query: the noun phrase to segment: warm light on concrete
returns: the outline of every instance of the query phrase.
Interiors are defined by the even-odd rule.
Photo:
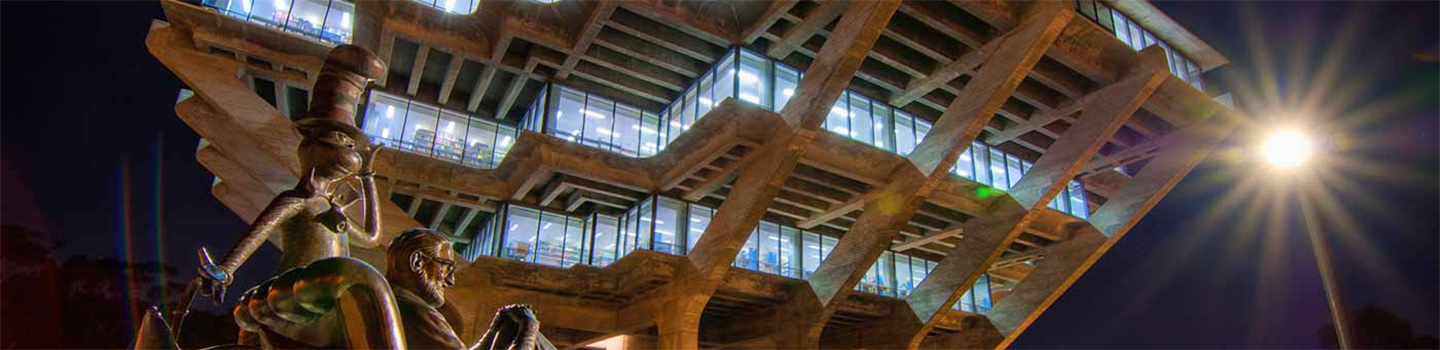
[[[1260,150],[1266,162],[1276,167],[1287,169],[1295,168],[1306,163],[1313,153],[1312,142],[1308,136],[1296,130],[1280,130],[1267,137]]]

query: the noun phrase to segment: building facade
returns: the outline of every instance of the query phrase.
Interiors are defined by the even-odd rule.
[[[464,341],[475,341],[499,305],[533,304],[550,341],[568,348],[990,348],[1007,346],[1230,132],[1239,115],[1214,97],[1225,92],[1205,82],[1205,74],[1228,61],[1145,1],[813,1],[405,0],[352,2],[347,0],[160,0],[167,18],[153,22],[146,44],[152,54],[192,89],[176,106],[177,115],[203,137],[196,159],[216,176],[212,194],[248,222],[276,194],[294,185],[298,174],[294,153],[299,141],[288,122],[304,113],[322,58],[337,43],[353,43],[376,52],[388,66],[357,107],[356,124],[387,149],[377,161],[386,236],[413,227],[429,227],[448,235],[466,261],[444,309]],[[381,251],[357,248],[352,253],[375,264]]]

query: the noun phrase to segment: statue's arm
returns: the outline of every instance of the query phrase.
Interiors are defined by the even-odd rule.
[[[364,160],[361,171],[358,175],[361,184],[365,217],[363,231],[347,230],[352,237],[363,247],[377,247],[381,245],[379,241],[382,224],[377,187],[374,180],[374,172],[372,166],[375,157],[383,147],[383,144],[372,145],[368,155]]]
[[[261,213],[252,223],[249,230],[236,246],[231,249],[220,265],[225,271],[233,276],[234,272],[247,261],[250,256],[260,247],[277,228],[283,222],[302,210],[305,203],[304,199],[296,197],[287,191],[276,197]]]

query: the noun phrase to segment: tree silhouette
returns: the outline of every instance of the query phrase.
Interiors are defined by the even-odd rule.
[[[1356,348],[1363,349],[1436,349],[1440,347],[1435,336],[1427,335],[1416,336],[1412,331],[1409,321],[1401,318],[1373,304],[1366,304],[1361,309],[1352,312],[1352,325],[1355,338],[1353,343]],[[1339,349],[1338,341],[1333,323],[1327,323],[1317,330],[1320,347],[1328,349]]]

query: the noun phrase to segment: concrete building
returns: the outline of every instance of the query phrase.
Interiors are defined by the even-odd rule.
[[[298,169],[289,118],[303,113],[322,58],[335,43],[350,42],[377,52],[389,67],[358,108],[357,125],[389,148],[377,162],[386,235],[422,225],[449,234],[466,260],[445,310],[464,340],[475,341],[498,305],[534,304],[546,335],[559,346],[622,348],[987,348],[1007,346],[1227,135],[1240,116],[1214,98],[1224,92],[1206,83],[1204,73],[1228,63],[1225,58],[1145,1],[768,1],[452,0],[418,1],[276,0],[161,1],[167,18],[152,24],[146,43],[151,53],[194,91],[177,103],[176,114],[203,138],[196,158],[216,176],[213,195],[248,222],[276,193],[295,185]],[[354,255],[377,263],[378,250],[356,249]]]

